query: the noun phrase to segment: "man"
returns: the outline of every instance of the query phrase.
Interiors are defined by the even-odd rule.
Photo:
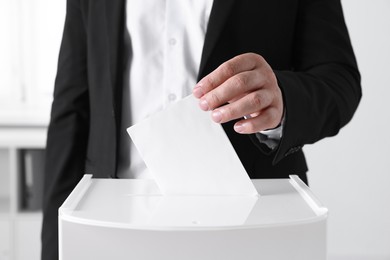
[[[339,0],[236,1],[232,0],[153,1],[120,0],[67,0],[67,13],[56,81],[50,126],[48,132],[43,231],[42,236],[42,259],[57,259],[57,210],[85,172],[103,178],[131,177],[138,178],[148,177],[146,169],[123,130],[142,118],[167,106],[178,97],[171,91],[178,91],[180,98],[191,93],[199,99],[200,110],[213,110],[211,120],[222,124],[250,178],[286,178],[290,173],[298,174],[305,182],[307,167],[301,147],[336,134],[352,117],[361,98],[360,77],[344,20]],[[195,88],[187,90],[191,82]]]

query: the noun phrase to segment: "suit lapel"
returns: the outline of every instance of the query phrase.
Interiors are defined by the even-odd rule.
[[[118,69],[121,69],[123,64],[121,63],[120,54],[123,47],[123,39],[125,27],[125,20],[126,0],[105,0],[105,10],[104,17],[106,26],[103,28],[106,32],[108,44],[110,77],[114,93],[114,100],[118,101],[118,97],[121,93],[121,91],[117,89],[120,84],[118,84],[118,77],[122,73],[118,73]],[[212,9],[210,15],[209,21],[202,53],[198,77],[198,81],[203,73],[208,60],[216,44],[228,16],[235,0],[214,0]]]
[[[198,82],[204,74],[204,70],[208,60],[216,44],[224,25],[227,18],[230,12],[234,2],[234,0],[214,0],[212,9],[210,15],[208,26],[205,38],[199,70],[198,77]]]

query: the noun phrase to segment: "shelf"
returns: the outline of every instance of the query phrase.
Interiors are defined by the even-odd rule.
[[[0,197],[0,215],[6,214],[10,214],[10,198],[4,197]]]
[[[46,141],[46,137],[47,131],[46,127],[0,127],[0,148],[9,148],[13,147],[18,148],[44,148]]]
[[[38,105],[30,105],[24,104],[12,105],[8,104],[4,105],[5,104],[0,104],[0,126],[8,126],[23,127],[27,126],[44,127],[48,125],[50,118],[51,104],[51,100],[48,102],[42,102],[46,104]]]
[[[23,212],[18,212],[17,216],[14,219],[17,221],[24,221],[26,220],[31,221],[29,220],[37,221],[41,221],[43,216],[42,212],[38,211],[31,212],[27,212],[21,211]]]

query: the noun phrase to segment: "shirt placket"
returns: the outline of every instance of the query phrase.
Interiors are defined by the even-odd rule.
[[[164,107],[166,107],[182,97],[181,88],[183,84],[183,77],[185,74],[183,70],[184,64],[181,64],[180,60],[180,53],[181,44],[180,40],[182,37],[183,26],[183,22],[181,14],[179,10],[175,9],[175,7],[180,5],[173,3],[176,0],[167,0],[166,3],[165,28],[166,28],[164,36],[164,71],[163,75],[164,95]]]

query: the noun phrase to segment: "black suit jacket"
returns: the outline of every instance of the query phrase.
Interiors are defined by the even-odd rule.
[[[351,118],[358,105],[361,96],[360,77],[344,20],[340,0],[276,0],[272,1],[248,0],[215,0],[211,12],[202,55],[198,79],[206,75],[226,60],[243,53],[252,52],[262,55],[274,70],[283,94],[286,111],[286,122],[280,145],[275,151],[269,152],[251,135],[239,135],[232,130],[233,122],[225,124],[224,128],[238,155],[251,178],[281,178],[296,173],[306,180],[306,163],[301,147],[337,133]],[[66,19],[58,66],[51,120],[48,132],[45,189],[43,239],[43,259],[53,259],[56,253],[57,209],[83,175],[88,172],[96,177],[115,177],[116,173],[118,146],[118,133],[120,125],[124,64],[125,0],[68,0]]]

